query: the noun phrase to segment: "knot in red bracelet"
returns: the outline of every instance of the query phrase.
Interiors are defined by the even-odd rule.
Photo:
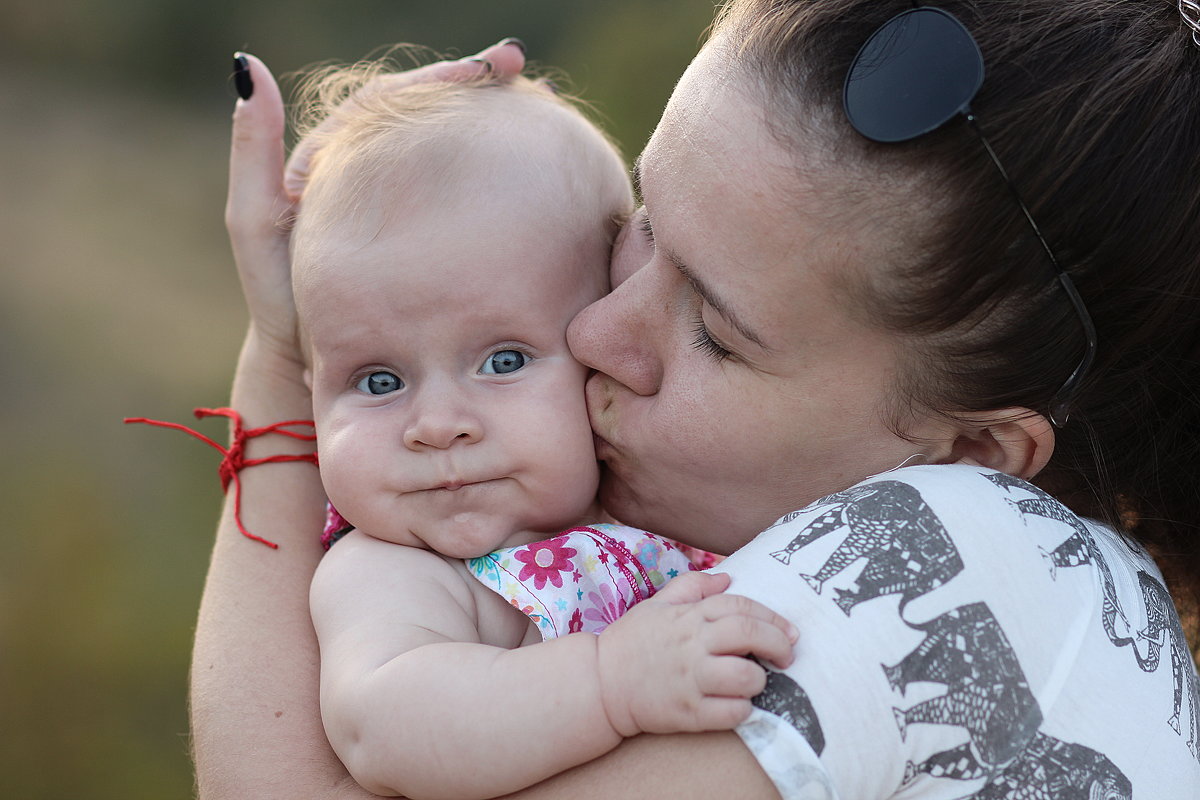
[[[236,479],[239,472],[246,466],[244,458],[244,450],[245,432],[237,430],[240,426],[239,421],[235,420],[234,425],[234,437],[229,447],[223,451],[224,456],[218,467],[218,472],[223,490],[227,492],[230,483]]]
[[[230,408],[196,408],[193,412],[197,419],[215,416],[226,417],[233,421],[232,442],[227,448],[197,431],[182,424],[142,418],[124,418],[125,424],[138,423],[182,431],[200,440],[222,453],[223,458],[217,469],[223,489],[227,494],[231,482],[235,490],[234,505],[235,521],[240,532],[245,536],[275,549],[277,544],[249,532],[242,523],[240,512],[241,489],[239,472],[244,468],[269,463],[302,462],[318,464],[318,453],[294,454],[281,454],[248,460],[244,456],[246,440],[270,434],[276,434],[303,441],[316,441],[316,433],[302,433],[288,429],[296,426],[313,427],[313,420],[288,420],[257,428],[245,429],[240,413]]]

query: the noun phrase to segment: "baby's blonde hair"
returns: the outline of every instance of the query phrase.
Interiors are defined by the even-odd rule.
[[[547,83],[521,76],[501,83],[487,77],[468,81],[404,84],[388,61],[376,61],[343,68],[324,68],[310,74],[299,90],[299,133],[314,151],[297,221],[296,236],[319,235],[330,221],[352,219],[366,228],[378,225],[378,210],[398,202],[421,203],[443,196],[445,191],[489,186],[487,164],[498,159],[514,159],[531,186],[547,187],[557,195],[556,206],[597,219],[619,216],[630,211],[631,195],[626,171],[619,150],[581,111],[577,102],[553,92]],[[519,109],[551,109],[549,114],[521,114]],[[515,198],[527,197],[526,187],[513,187]],[[473,158],[483,148],[488,159]]]

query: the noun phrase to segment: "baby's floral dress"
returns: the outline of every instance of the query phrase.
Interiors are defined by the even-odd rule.
[[[638,602],[655,594],[669,579],[698,568],[689,553],[698,553],[697,561],[706,566],[713,556],[683,546],[657,535],[625,526],[606,523],[572,528],[551,539],[503,549],[465,561],[472,575],[527,615],[536,624],[544,640],[575,632],[600,633]]]
[[[472,575],[529,617],[536,624],[544,640],[575,632],[600,633],[638,602],[655,594],[667,581],[687,571],[711,568],[721,560],[718,556],[645,531],[617,524],[603,523],[570,529],[552,538],[515,547],[505,548],[465,561]],[[321,542],[326,550],[354,527],[329,504]]]

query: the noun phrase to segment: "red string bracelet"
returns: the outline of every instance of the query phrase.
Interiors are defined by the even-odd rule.
[[[303,441],[316,441],[316,435],[294,431],[288,428],[299,426],[314,427],[313,420],[288,420],[257,428],[245,429],[241,415],[231,408],[196,408],[193,413],[197,419],[216,416],[226,417],[233,421],[233,441],[227,449],[212,439],[182,424],[142,418],[124,418],[125,424],[138,423],[182,431],[207,444],[222,453],[223,457],[218,469],[223,490],[227,493],[231,482],[235,491],[234,504],[235,520],[239,530],[244,536],[274,549],[278,549],[278,544],[253,534],[244,527],[240,514],[241,487],[239,474],[242,469],[268,463],[303,462],[318,464],[317,453],[289,455],[283,454],[251,459],[244,458],[244,445],[247,440],[270,434],[277,434]]]

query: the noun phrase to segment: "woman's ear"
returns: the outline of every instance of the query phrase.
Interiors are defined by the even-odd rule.
[[[1054,451],[1055,435],[1053,427],[1045,416],[1026,408],[1008,408],[987,412],[974,412],[956,415],[960,423],[944,463],[962,463],[990,468],[1027,480],[1031,479],[1045,467]]]

